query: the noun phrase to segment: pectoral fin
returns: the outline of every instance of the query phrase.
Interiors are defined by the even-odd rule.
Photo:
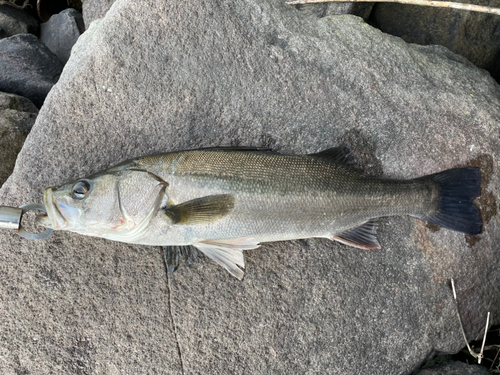
[[[242,251],[247,250],[254,249],[260,246],[254,239],[248,238],[242,238],[240,239],[218,240],[205,241],[193,244],[200,251],[220,265],[229,271],[232,275],[240,280],[244,277],[244,273],[242,269],[240,269],[245,267],[244,259]]]
[[[331,238],[332,239],[347,245],[362,249],[370,250],[373,249],[379,249],[381,248],[376,237],[376,232],[378,224],[373,219],[367,222],[356,228],[343,233],[337,235]]]
[[[173,224],[189,225],[209,223],[222,218],[230,212],[234,206],[234,197],[231,195],[214,195],[212,196],[202,197],[176,205],[164,210],[165,214],[170,218]]]

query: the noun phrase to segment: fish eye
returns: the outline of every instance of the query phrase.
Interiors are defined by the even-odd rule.
[[[79,181],[73,185],[71,193],[72,197],[77,200],[81,200],[85,198],[90,191],[90,187],[87,181]]]

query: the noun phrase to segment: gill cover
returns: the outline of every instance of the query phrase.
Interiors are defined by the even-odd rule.
[[[146,171],[138,170],[125,170],[117,173],[116,186],[116,194],[117,204],[121,219],[119,225],[114,228],[115,230],[102,236],[106,238],[127,242],[131,241],[146,228],[150,221],[159,210],[163,200],[167,183],[162,180],[155,175]]]
[[[163,200],[167,183],[155,175],[143,170],[130,169],[125,166],[119,166],[60,187],[47,189],[45,195],[45,203],[49,217],[40,221],[41,224],[57,229],[67,230],[83,234],[107,238],[127,242],[131,241],[147,226],[154,215],[158,212]]]

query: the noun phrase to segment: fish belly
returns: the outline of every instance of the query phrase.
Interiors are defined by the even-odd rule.
[[[396,194],[392,191],[385,196],[379,192],[371,192],[368,186],[365,193],[344,194],[312,192],[307,195],[295,193],[281,194],[264,194],[258,195],[232,191],[228,189],[204,189],[201,196],[225,194],[233,194],[235,198],[234,208],[227,216],[209,223],[190,225],[172,225],[162,211],[153,219],[140,243],[151,245],[186,245],[208,240],[224,239],[251,238],[258,242],[267,242],[318,237],[331,238],[336,235],[357,227],[371,219],[384,216],[403,215],[417,215],[429,211],[416,201],[421,194],[415,194],[414,187],[410,183],[407,188],[401,189],[409,194]]]

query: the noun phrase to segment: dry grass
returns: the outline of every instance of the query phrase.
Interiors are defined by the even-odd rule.
[[[24,0],[22,4],[21,5],[17,4],[17,1],[15,0],[0,0],[0,5],[7,5],[20,9],[25,9],[32,6],[29,4],[29,0]]]

